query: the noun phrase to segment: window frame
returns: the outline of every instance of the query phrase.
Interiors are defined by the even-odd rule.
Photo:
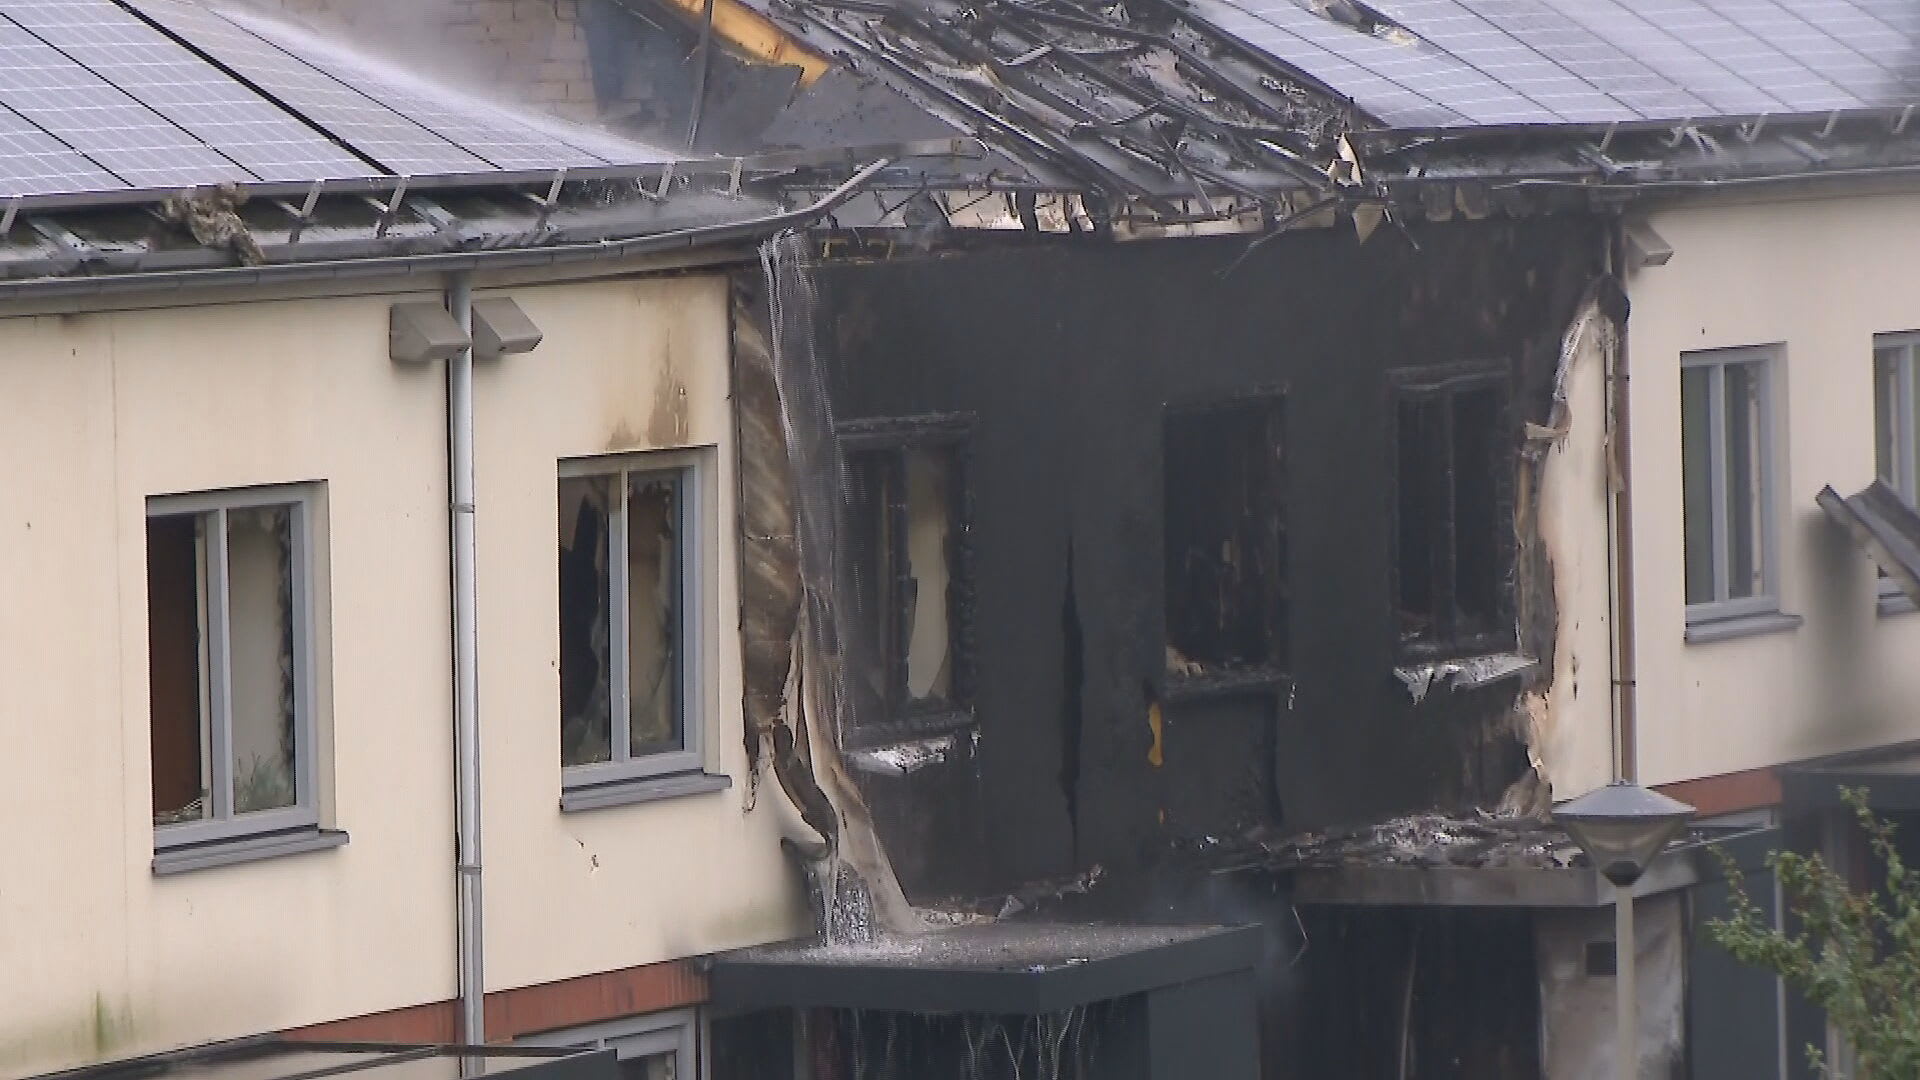
[[[950,700],[941,707],[902,710],[907,650],[903,647],[887,675],[886,716],[872,719],[857,718],[841,732],[843,744],[850,749],[868,748],[962,729],[974,723],[975,668],[972,524],[974,520],[973,451],[976,417],[970,413],[942,413],[913,416],[872,418],[840,422],[835,429],[842,462],[850,475],[855,456],[886,452],[900,456],[913,449],[936,448],[950,451],[954,468],[950,541],[948,618],[951,671]],[[897,545],[889,558],[897,558],[897,547],[908,542],[905,528],[889,530]]]
[[[684,1008],[627,1017],[531,1035],[515,1040],[522,1046],[551,1048],[613,1049],[618,1061],[648,1057],[672,1051],[676,1057],[676,1076],[688,1080],[696,1078],[701,1037],[700,1018],[696,1009]]]
[[[1710,508],[1714,541],[1711,564],[1716,599],[1685,604],[1688,628],[1782,612],[1777,517],[1778,491],[1775,372],[1782,350],[1778,344],[1728,347],[1681,353],[1680,373],[1701,368],[1710,369],[1708,407]],[[1754,468],[1757,474],[1760,560],[1760,589],[1753,597],[1729,597],[1729,516],[1727,506],[1727,450],[1725,369],[1732,364],[1750,365],[1757,371],[1759,445]],[[1686,508],[1682,483],[1682,563],[1684,575]],[[1683,408],[1680,424],[1682,456],[1681,467],[1684,473],[1685,418]],[[1684,402],[1684,390],[1675,402]]]
[[[155,852],[319,826],[319,735],[314,681],[316,625],[313,593],[316,552],[313,530],[325,484],[304,482],[147,497],[143,522],[166,517],[213,515],[218,522],[221,543],[208,545],[205,587],[209,635],[206,684],[208,739],[208,818],[153,827]],[[226,512],[280,506],[289,508],[294,724],[294,806],[239,815],[234,813],[231,696],[231,637]]]
[[[716,538],[709,520],[712,447],[632,452],[561,459],[555,468],[553,521],[558,524],[558,484],[567,479],[619,476],[622,508],[608,517],[608,552],[610,761],[560,766],[563,797],[630,781],[659,779],[702,772],[705,766],[705,694],[702,659],[706,652],[709,541]],[[627,643],[629,612],[626,504],[632,474],[674,474],[678,531],[675,598],[678,618],[678,714],[682,747],[635,757],[630,750],[631,722]],[[555,645],[557,657],[561,598],[557,563],[554,581]],[[559,696],[556,683],[556,735],[564,728],[566,717],[558,711]]]
[[[1519,543],[1512,529],[1515,475],[1518,458],[1515,399],[1510,366],[1502,361],[1471,360],[1398,369],[1388,372],[1387,434],[1390,471],[1388,604],[1396,659],[1424,662],[1510,651],[1517,647],[1516,604],[1514,585]],[[1453,626],[1427,640],[1408,641],[1402,638],[1398,617],[1401,588],[1401,494],[1404,481],[1400,469],[1400,405],[1411,396],[1444,395],[1449,402],[1447,454],[1452,457],[1452,400],[1461,393],[1491,387],[1500,393],[1498,413],[1503,433],[1497,444],[1506,455],[1507,468],[1495,476],[1493,496],[1499,583],[1493,598],[1495,629],[1466,635]],[[1458,578],[1458,519],[1450,514],[1448,524],[1452,577]],[[1447,613],[1449,621],[1457,616],[1458,600],[1452,581],[1447,590],[1455,610]]]
[[[1920,507],[1920,415],[1915,412],[1920,404],[1920,330],[1874,334],[1872,340],[1872,385],[1876,396],[1875,406],[1876,427],[1874,432],[1876,467],[1881,433],[1876,422],[1881,412],[1877,398],[1880,385],[1878,366],[1882,350],[1897,349],[1901,352],[1894,361],[1894,398],[1886,413],[1895,425],[1892,435],[1894,476],[1886,482],[1911,507]],[[1914,610],[1913,604],[1893,578],[1881,572],[1875,574],[1878,605],[1882,614],[1899,614]]]

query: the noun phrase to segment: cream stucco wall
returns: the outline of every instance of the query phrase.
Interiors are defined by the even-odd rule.
[[[0,493],[0,765],[0,1077],[448,999],[455,993],[444,375],[441,366],[398,367],[387,360],[388,295],[0,320],[0,447],[8,475]],[[548,335],[538,352],[485,365],[478,379],[480,637],[489,987],[519,986],[774,938],[795,929],[796,908],[776,840],[787,819],[770,791],[750,813],[740,736],[723,281],[689,276],[511,290]],[[152,872],[147,710],[144,512],[147,495],[290,481],[322,481],[319,682],[324,824],[348,831],[351,842],[333,850],[156,878]],[[559,811],[554,467],[560,457],[681,444],[712,446],[707,569],[715,615],[704,623],[703,712],[709,770],[731,774],[731,791],[564,816]]]
[[[1814,504],[1823,484],[1848,495],[1873,480],[1872,336],[1920,327],[1920,196],[1856,196],[1664,209],[1647,219],[1676,252],[1667,266],[1635,270],[1629,282],[1636,621],[1639,692],[1638,753],[1642,782],[1660,783],[1743,770],[1801,758],[1920,737],[1920,616],[1877,617],[1872,569]],[[1779,343],[1782,360],[1774,376],[1774,436],[1782,609],[1805,618],[1799,629],[1709,644],[1685,643],[1679,362],[1686,350]]]

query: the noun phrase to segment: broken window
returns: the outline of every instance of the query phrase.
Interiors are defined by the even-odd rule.
[[[1920,393],[1916,393],[1916,363],[1920,363],[1920,334],[1906,333],[1876,335],[1874,342],[1874,386],[1876,477],[1896,492],[1910,506],[1920,506]],[[1904,604],[1904,595],[1896,582],[1883,571],[1878,574],[1878,586],[1883,606]]]
[[[966,684],[961,636],[962,532],[965,518],[961,431],[948,424],[889,423],[881,428],[856,426],[842,435],[847,449],[850,580],[856,621],[862,632],[856,684],[864,690],[855,712],[861,724],[938,723],[965,719]]]
[[[1284,666],[1286,629],[1283,417],[1278,397],[1259,397],[1231,403],[1169,410],[1165,419],[1163,463],[1163,551],[1168,674],[1178,679]]]
[[[152,808],[157,844],[163,847],[314,823],[314,726],[309,697],[309,526],[312,489],[280,487],[149,499],[146,535],[147,561]]]
[[[694,471],[689,458],[677,454],[672,460],[650,457],[564,463],[558,487],[559,531],[560,745],[566,785],[574,787],[698,769],[697,725],[689,724],[686,706],[689,574],[686,559]]]
[[[1500,372],[1478,371],[1448,375],[1409,375],[1400,380],[1395,397],[1396,445],[1396,571],[1394,588],[1398,637],[1403,651],[1415,655],[1463,654],[1511,647],[1513,635],[1509,580],[1513,542],[1510,497],[1514,437],[1507,419],[1505,379]]]
[[[1770,523],[1771,499],[1769,349],[1741,348],[1685,354],[1681,361],[1685,582],[1688,622],[1695,623],[1777,610]]]

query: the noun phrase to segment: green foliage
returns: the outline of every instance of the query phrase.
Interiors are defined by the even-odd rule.
[[[1847,789],[1842,792],[1887,874],[1882,890],[1857,892],[1819,856],[1777,851],[1767,857],[1795,923],[1786,930],[1774,929],[1747,892],[1740,872],[1722,852],[1721,858],[1732,892],[1733,916],[1709,923],[1711,938],[1741,961],[1775,973],[1824,1013],[1854,1051],[1857,1069],[1851,1076],[1841,1077],[1812,1045],[1807,1050],[1817,1072],[1834,1080],[1912,1080],[1920,1075],[1920,872],[1905,866],[1894,844],[1894,827],[1871,812],[1865,790]]]

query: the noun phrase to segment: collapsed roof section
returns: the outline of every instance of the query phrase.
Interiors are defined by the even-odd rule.
[[[1153,205],[1161,220],[1227,219],[1259,206],[1266,223],[1325,197],[1444,217],[1459,209],[1473,216],[1556,187],[1606,191],[1882,173],[1920,168],[1920,134],[1910,122],[1920,98],[1920,9],[1874,0],[1823,0],[1818,15],[1776,0],[1081,0],[745,0],[806,44],[881,79],[923,107],[1028,167],[1029,176],[1003,180]]]

